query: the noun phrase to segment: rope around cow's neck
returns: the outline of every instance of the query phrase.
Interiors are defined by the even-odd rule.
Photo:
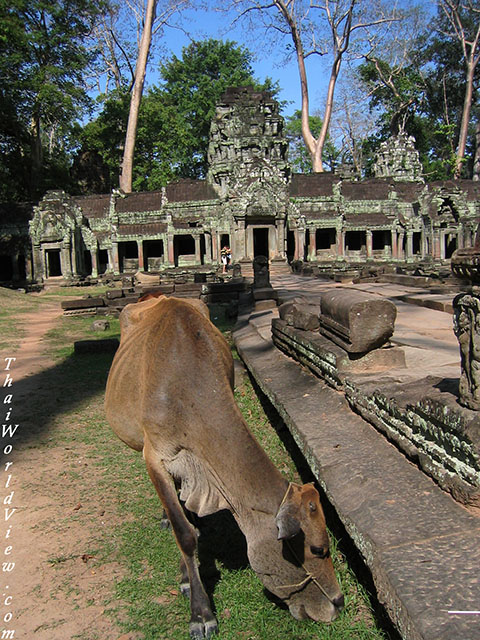
[[[298,591],[304,588],[311,582],[318,588],[331,604],[335,606],[334,602],[315,576],[309,571],[305,565],[299,558],[289,540],[284,540],[297,563],[302,567],[306,575],[304,579],[298,583],[289,585],[280,585],[275,588],[280,589],[290,589],[293,591]],[[279,508],[283,505],[286,499],[292,483],[289,484],[286,491]]]

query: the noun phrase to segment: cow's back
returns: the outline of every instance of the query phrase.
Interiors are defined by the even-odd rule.
[[[230,350],[222,335],[209,321],[207,308],[202,302],[163,297],[127,306],[121,314],[122,341],[113,361],[107,384],[105,405],[108,421],[119,437],[134,449],[142,450],[145,432],[149,433],[163,458],[168,458],[185,446],[185,438],[189,439],[189,447],[194,447],[197,434],[190,426],[209,415],[232,398],[233,364]]]

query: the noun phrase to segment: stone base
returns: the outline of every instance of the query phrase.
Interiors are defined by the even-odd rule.
[[[342,388],[346,374],[387,371],[394,368],[402,368],[406,366],[404,350],[396,347],[391,347],[376,349],[366,354],[353,356],[327,338],[316,332],[306,331],[289,326],[286,322],[280,319],[272,319],[272,338],[275,345],[281,350],[306,366],[314,373],[323,379],[334,388]]]

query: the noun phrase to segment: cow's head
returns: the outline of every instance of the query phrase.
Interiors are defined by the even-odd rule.
[[[325,520],[318,493],[312,484],[302,486],[291,483],[279,508],[274,523],[260,532],[248,543],[248,554],[252,567],[258,575],[267,589],[287,604],[292,615],[298,619],[309,618],[326,622],[334,620],[343,607],[344,600],[335,575],[329,549],[329,542]]]

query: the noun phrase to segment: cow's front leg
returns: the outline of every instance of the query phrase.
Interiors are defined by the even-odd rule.
[[[196,559],[197,541],[197,535],[195,529],[187,519],[178,499],[174,483],[163,463],[146,438],[143,452],[148,472],[163,505],[170,522],[179,548],[181,552],[185,569],[182,573],[182,581],[187,574],[190,586],[190,600],[191,616],[189,629],[191,637],[195,639],[208,638],[217,632],[217,622],[211,610],[209,599],[202,584]]]

